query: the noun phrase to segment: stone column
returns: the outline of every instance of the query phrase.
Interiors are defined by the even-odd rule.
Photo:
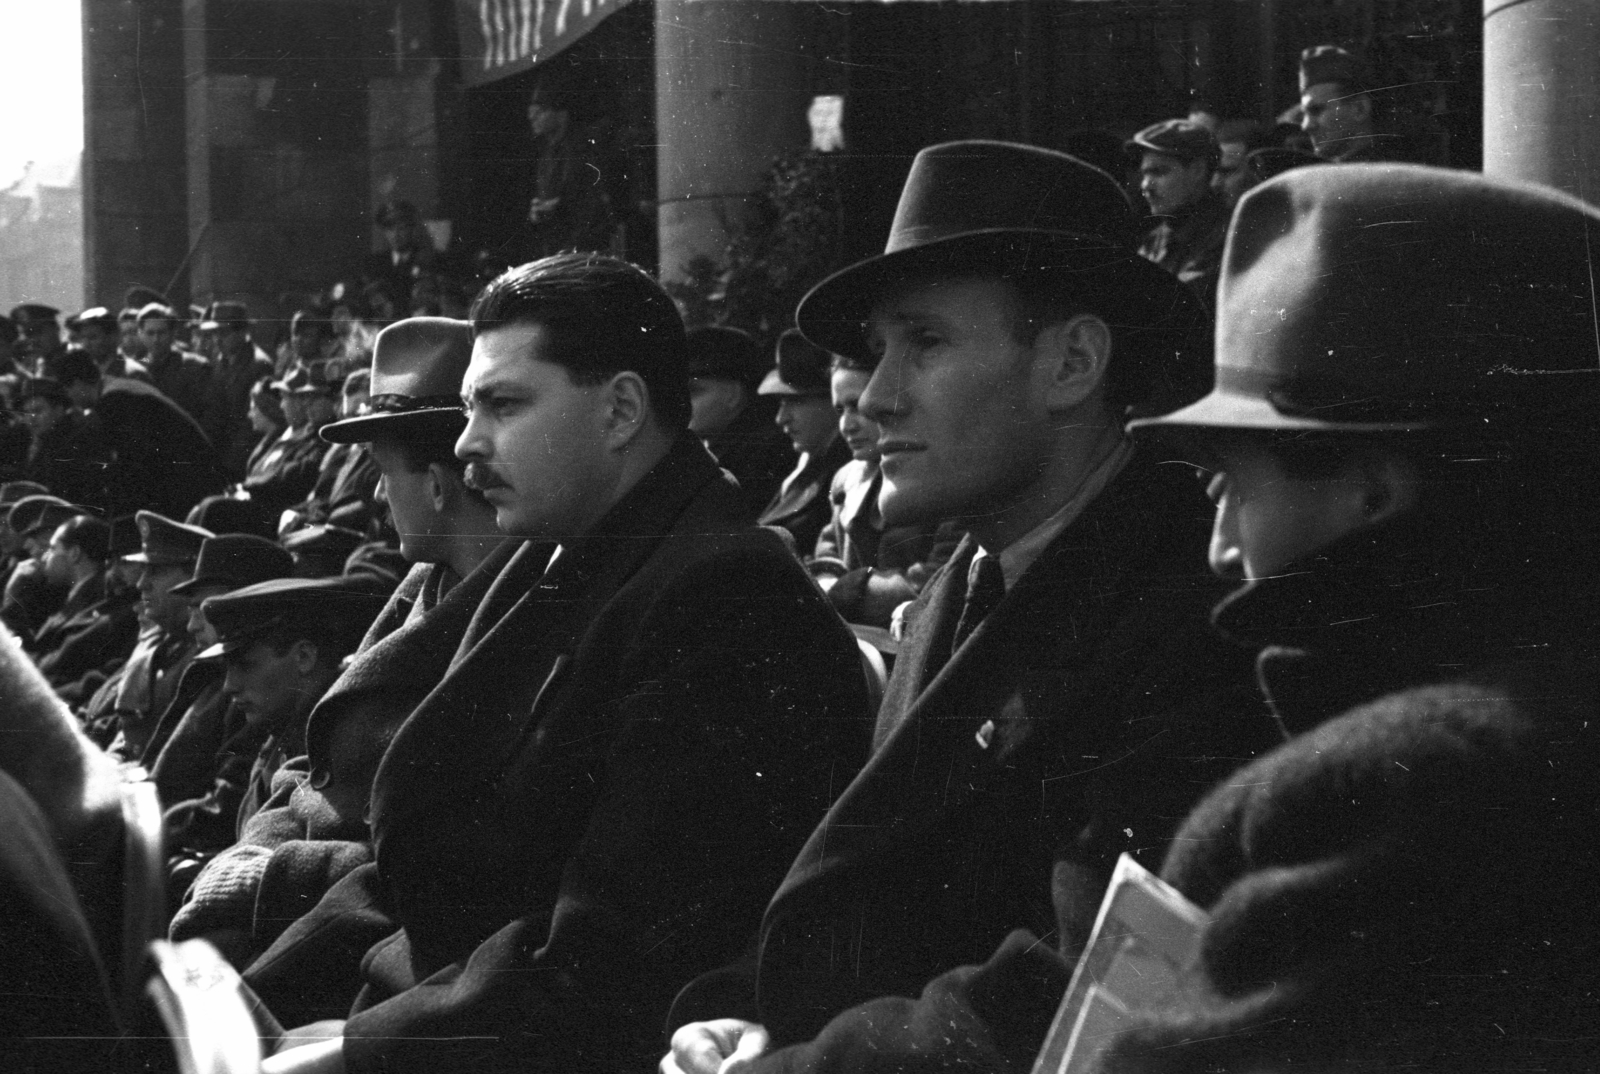
[[[1600,204],[1600,7],[1591,0],[1484,0],[1484,173],[1545,184]]]
[[[663,278],[682,278],[684,265],[698,254],[721,262],[731,229],[774,155],[808,145],[809,72],[797,3],[754,3],[748,0],[656,0],[656,87],[660,269]]]

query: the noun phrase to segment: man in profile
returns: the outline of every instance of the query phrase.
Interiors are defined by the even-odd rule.
[[[1126,147],[1139,157],[1140,192],[1158,221],[1141,248],[1142,254],[1193,287],[1209,305],[1213,300],[1231,204],[1213,182],[1222,150],[1210,129],[1188,119],[1175,119],[1151,125],[1135,134]]]
[[[352,873],[263,957],[327,936],[330,914],[387,912],[399,928],[365,955],[363,988],[344,1021],[290,1039],[338,1035],[270,1056],[263,1070],[561,1071],[639,1069],[653,1061],[667,1009],[680,983],[747,948],[776,880],[866,746],[865,685],[860,650],[778,536],[747,524],[737,492],[686,425],[690,414],[683,325],[668,295],[638,268],[599,254],[564,254],[515,268],[492,282],[473,304],[473,352],[461,387],[468,418],[455,449],[510,540],[482,564],[494,575],[441,681],[397,729],[373,781],[370,814],[375,862]]]

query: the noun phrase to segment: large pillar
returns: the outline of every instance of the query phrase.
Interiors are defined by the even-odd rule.
[[[722,261],[730,232],[774,155],[808,145],[809,70],[800,28],[801,5],[740,0],[656,0],[656,83],[660,272],[664,278],[682,278],[684,266],[698,254]]]
[[[1546,184],[1600,204],[1600,7],[1591,0],[1485,0],[1484,48],[1484,171],[1488,174]]]

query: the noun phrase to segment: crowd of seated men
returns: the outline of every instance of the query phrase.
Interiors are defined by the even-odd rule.
[[[240,971],[267,1072],[656,1071],[662,1074],[1031,1070],[1124,856],[1158,873],[1205,913],[1176,991],[1089,1044],[1084,1068],[1105,1071],[1590,1070],[1600,1015],[1600,930],[1588,896],[1600,880],[1600,751],[1596,747],[1596,318],[1588,241],[1600,211],[1543,189],[1404,164],[1295,169],[1244,195],[1232,216],[1213,295],[1139,252],[1134,205],[1107,172],[1047,148],[959,141],[917,155],[882,253],[827,277],[805,297],[771,359],[730,328],[689,331],[655,279],[609,255],[569,252],[510,269],[487,284],[464,318],[407,317],[378,333],[364,378],[306,361],[249,398],[284,410],[284,431],[262,430],[254,469],[179,517],[141,509],[128,520],[32,484],[6,485],[9,568],[0,655],[0,884],[15,908],[0,935],[14,977],[2,1048],[38,1069],[112,1069],[132,1058],[99,996],[119,875],[120,783],[148,777],[164,806],[170,937],[206,940]],[[108,389],[67,412],[91,426]]]

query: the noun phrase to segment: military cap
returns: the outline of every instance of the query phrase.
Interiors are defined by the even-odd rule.
[[[48,489],[43,485],[36,482],[24,480],[17,480],[0,484],[0,507],[8,508],[27,496],[48,495]]]
[[[1556,191],[1455,170],[1388,164],[1298,168],[1260,185],[1242,197],[1229,229],[1217,301],[1215,387],[1207,397],[1174,413],[1131,423],[1131,429],[1400,433],[1438,428],[1549,428],[1591,421],[1600,395],[1600,324],[1593,301],[1591,244],[1600,233],[1600,210]]]
[[[233,301],[215,301],[205,310],[199,326],[201,330],[212,331],[216,330],[249,328],[250,320],[247,307],[244,303]]]
[[[1216,137],[1210,129],[1199,123],[1186,119],[1173,119],[1153,124],[1134,134],[1125,145],[1129,150],[1137,152],[1148,151],[1175,157],[1188,162],[1203,160],[1214,166],[1220,158],[1220,148]]]
[[[419,317],[400,320],[381,330],[374,341],[368,413],[324,425],[320,434],[324,440],[335,443],[366,441],[380,437],[401,439],[436,438],[458,435],[467,422],[461,404],[461,383],[472,354],[472,334],[469,322],[441,317]]]
[[[178,522],[148,510],[136,512],[135,520],[141,539],[141,552],[124,557],[128,562],[161,565],[188,565],[194,563],[205,540],[215,535],[200,527]]]
[[[335,661],[354,650],[386,602],[386,596],[373,590],[370,579],[334,577],[317,579],[285,578],[265,581],[206,599],[201,607],[219,642],[200,654],[201,659],[238,652],[285,629],[304,631],[302,636],[336,650],[326,655]]]
[[[305,528],[286,535],[282,541],[283,546],[292,556],[296,565],[296,573],[302,576],[317,577],[340,574],[350,554],[366,540],[360,532],[341,526],[323,524]]]
[[[15,323],[20,325],[39,322],[53,322],[59,317],[60,311],[53,307],[40,303],[23,303],[13,308],[10,312],[10,319]]]
[[[797,329],[790,328],[780,335],[776,348],[776,364],[761,383],[757,393],[763,395],[812,396],[829,394],[832,354],[808,341]]]
[[[1365,90],[1370,83],[1364,64],[1353,54],[1347,50],[1331,44],[1324,44],[1306,48],[1301,54],[1299,62],[1299,89],[1302,94],[1315,85],[1326,83],[1338,83],[1357,91]]]
[[[686,335],[688,360],[687,376],[737,381],[749,387],[758,385],[767,368],[755,340],[746,332],[729,326],[703,326],[689,331]]]
[[[292,556],[277,543],[260,536],[232,533],[209,537],[202,543],[192,577],[171,590],[175,593],[191,593],[208,588],[225,587],[231,590],[278,578],[290,577],[294,564]]]
[[[84,310],[68,319],[65,326],[79,328],[96,325],[112,332],[117,331],[118,321],[117,315],[104,306],[97,306]]]
[[[336,394],[342,389],[343,377],[343,364],[334,360],[317,360],[307,363],[296,364],[280,381],[273,383],[272,387],[281,393],[292,394]]]
[[[7,518],[7,525],[15,535],[25,537],[42,530],[51,531],[68,519],[86,513],[84,509],[56,496],[46,494],[24,497],[11,506]]]
[[[158,302],[149,302],[138,310],[137,321],[142,324],[146,319],[159,318],[174,322],[180,319],[174,308],[164,303]]]
[[[1105,172],[1068,155],[1038,147],[994,141],[963,141],[931,146],[918,153],[905,182],[883,254],[863,260],[827,277],[802,299],[795,316],[805,338],[828,352],[856,356],[865,352],[864,322],[885,290],[928,274],[987,272],[1004,277],[1041,271],[1061,281],[1062,297],[1092,302],[1097,312],[1131,328],[1188,330],[1204,322],[1205,313],[1197,298],[1171,273],[1138,255],[1136,245],[1142,231],[1141,219],[1120,183]]]

